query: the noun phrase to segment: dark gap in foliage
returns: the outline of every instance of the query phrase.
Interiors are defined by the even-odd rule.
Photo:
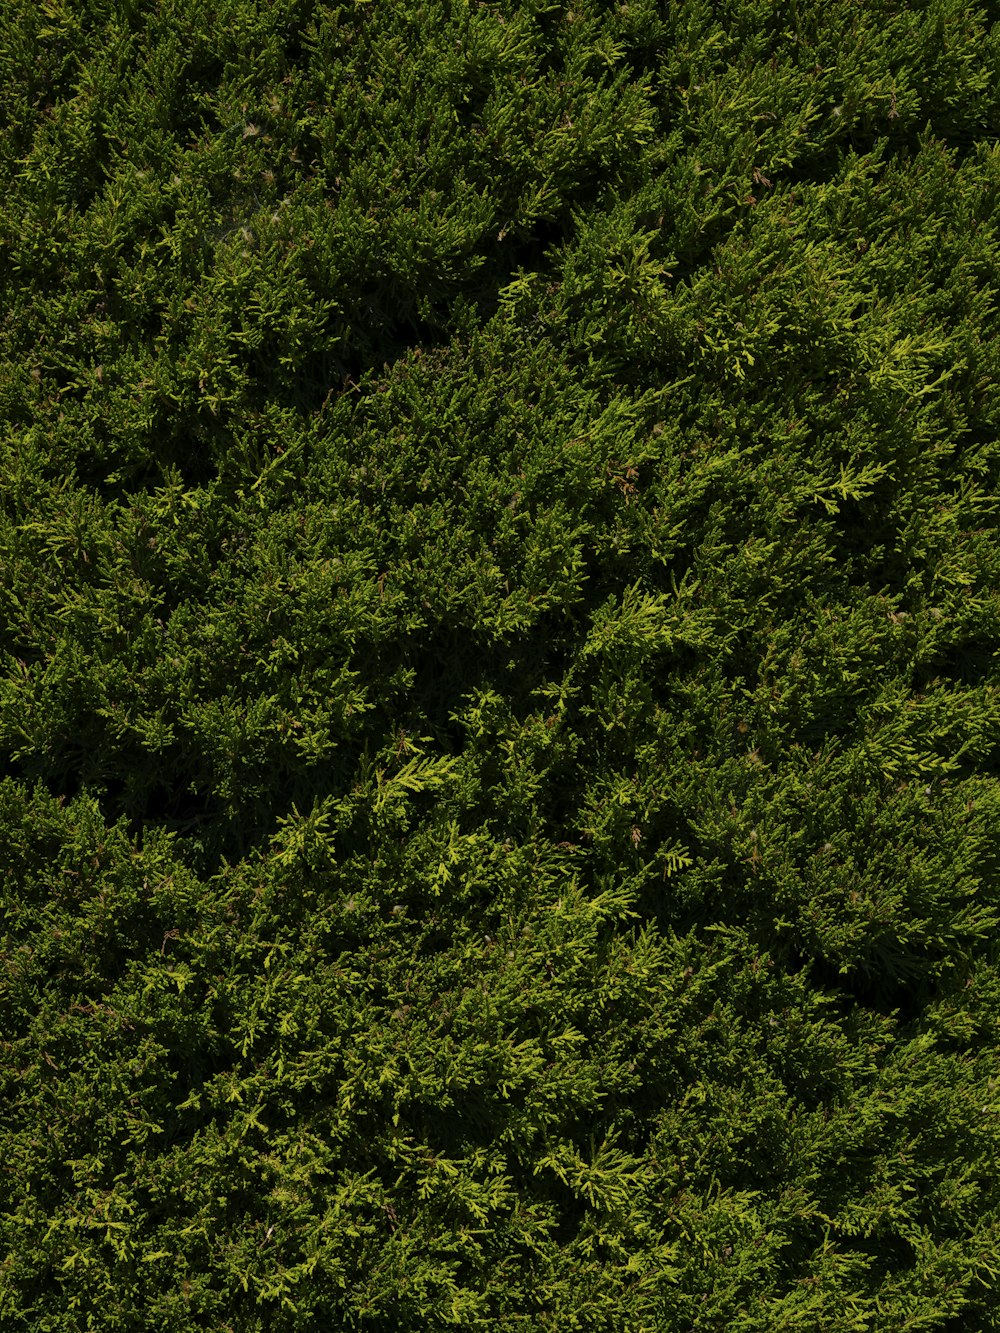
[[[209,794],[155,782],[142,792],[140,804],[135,795],[127,795],[125,782],[108,782],[105,789],[111,808],[125,814],[138,826],[156,825],[176,832],[183,833],[208,825],[222,817],[223,806]]]
[[[903,1033],[917,1023],[935,997],[937,987],[925,976],[902,977],[887,963],[881,971],[875,966],[862,971],[858,970],[846,976],[824,959],[790,950],[786,965],[791,972],[807,971],[813,984],[835,998],[841,1006],[845,1017],[858,1008],[886,1017],[895,1016]]]
[[[844,136],[829,140],[824,148],[805,152],[791,165],[781,168],[780,181],[783,186],[814,185],[838,176],[848,155],[862,159],[879,150],[883,167],[908,165],[918,154],[926,136],[926,126],[930,123],[935,139],[941,140],[954,151],[956,168],[977,152],[984,141],[995,141],[997,136],[976,133],[962,122],[958,122],[950,129],[937,120],[903,130],[894,130],[888,133],[880,126],[868,128],[855,126]]]
[[[913,1270],[917,1262],[913,1245],[886,1226],[879,1226],[873,1235],[854,1237],[842,1242],[842,1252],[861,1254],[870,1262],[870,1272],[874,1281],[884,1280],[890,1276],[896,1279],[908,1271]]]
[[[17,760],[7,757],[0,765],[0,777],[23,783],[30,788],[39,783],[61,804],[70,803],[82,794],[85,785],[78,770],[64,769],[54,773],[52,765],[40,760],[36,755]]]
[[[963,687],[976,687],[988,682],[996,661],[996,646],[988,639],[966,639],[960,644],[940,652],[930,659],[924,660],[914,669],[912,679],[914,692],[923,692],[935,681],[948,681]],[[988,755],[980,755],[975,762],[964,766],[959,772],[971,774],[977,772],[995,773],[1000,751],[996,748]]]

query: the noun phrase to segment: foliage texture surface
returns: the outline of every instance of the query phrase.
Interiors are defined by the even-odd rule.
[[[1000,539],[1000,7],[957,0],[573,0],[351,0],[0,0],[0,1327],[11,1332],[523,1332],[1000,1330]]]

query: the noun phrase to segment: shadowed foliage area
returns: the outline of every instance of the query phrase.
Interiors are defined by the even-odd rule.
[[[576,1],[4,0],[0,68],[0,1326],[29,1333],[167,1329],[174,1333],[413,1333],[450,1328],[509,1333],[1000,1331],[1000,518],[1000,8],[945,0]]]

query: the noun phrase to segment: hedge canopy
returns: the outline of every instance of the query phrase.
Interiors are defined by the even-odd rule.
[[[3,0],[0,49],[0,1324],[5,1330],[421,1333],[439,1329],[645,1333],[1000,1329],[1000,314],[1000,6],[945,0],[573,0],[349,0]]]

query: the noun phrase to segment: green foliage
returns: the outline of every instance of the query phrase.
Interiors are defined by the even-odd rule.
[[[6,0],[0,55],[0,1080],[0,1326],[14,1330],[489,1330],[997,1330],[1000,1231],[1000,674],[999,101],[1000,15],[993,4],[656,2],[185,0]]]

